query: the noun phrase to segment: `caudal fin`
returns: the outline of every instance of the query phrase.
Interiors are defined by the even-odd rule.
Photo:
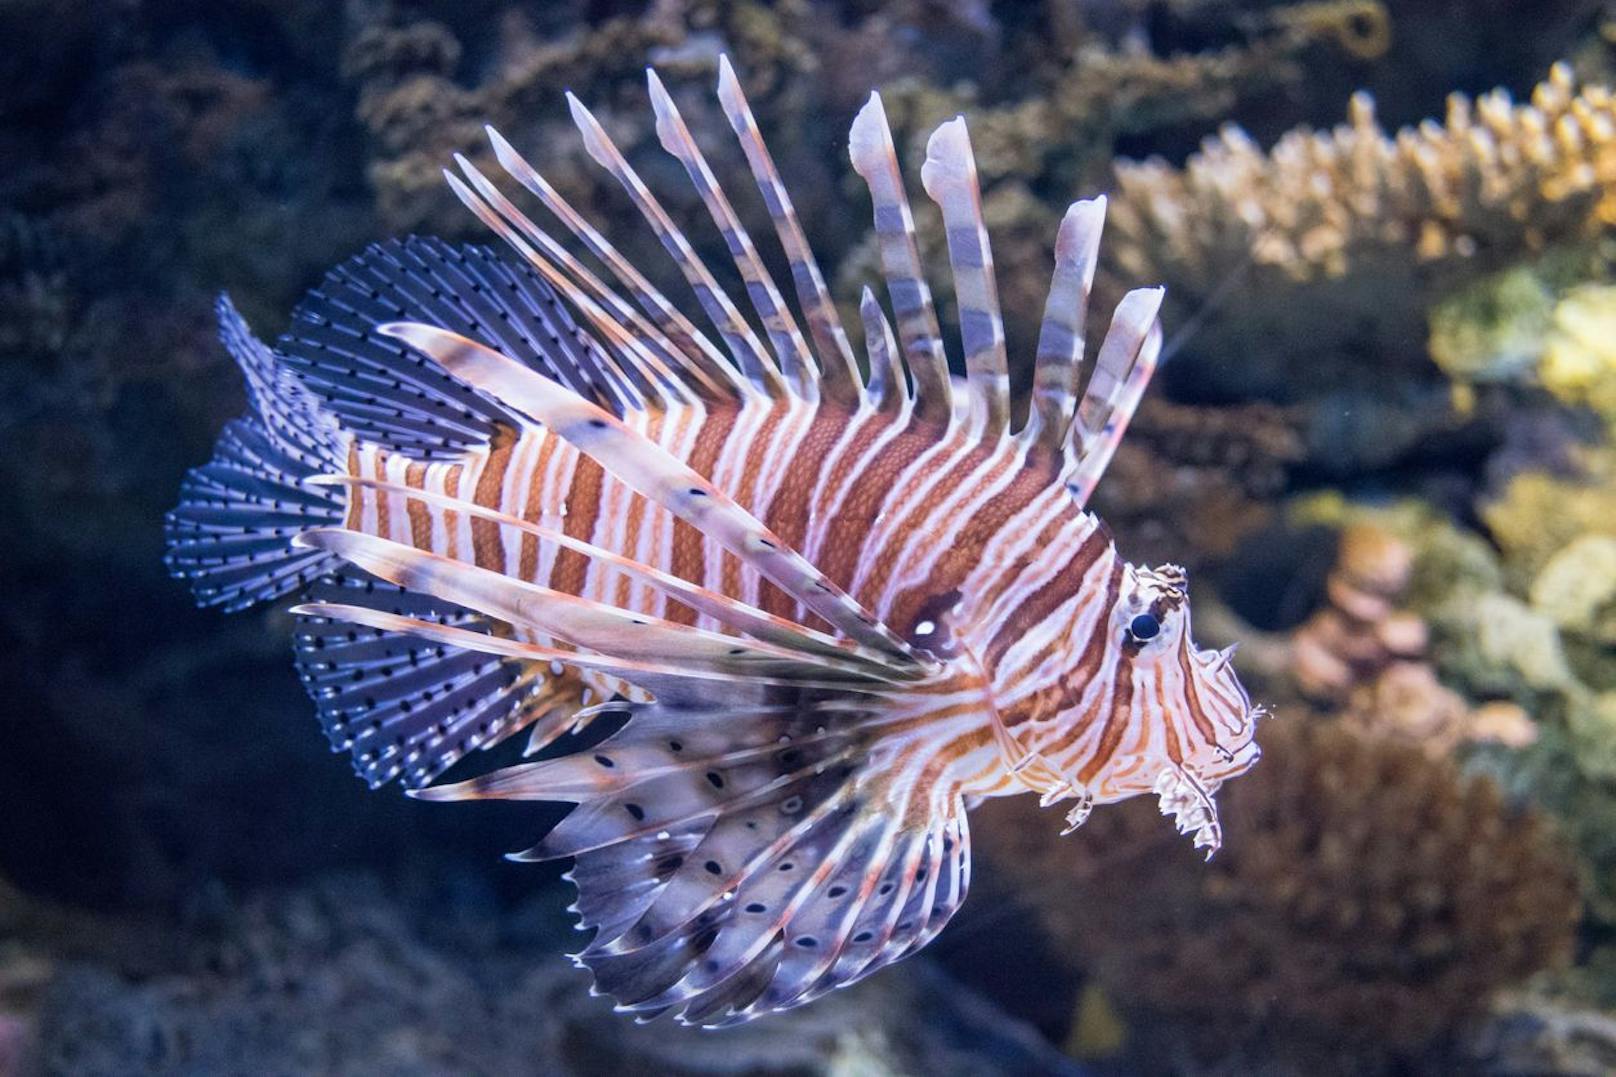
[[[250,414],[225,426],[209,463],[189,471],[182,485],[179,505],[165,518],[166,563],[174,576],[187,580],[198,603],[233,610],[295,591],[330,568],[335,559],[321,551],[292,547],[290,538],[309,527],[342,522],[346,496],[341,489],[304,485],[302,480],[335,466],[342,435],[319,411],[316,402],[294,378],[277,366],[273,352],[253,335],[227,296],[217,302],[221,339],[246,376],[251,404]]]

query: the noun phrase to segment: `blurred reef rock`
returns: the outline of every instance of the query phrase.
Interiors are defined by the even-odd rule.
[[[21,1028],[22,1060],[47,1072],[113,1076],[140,1073],[321,1073],[598,1075],[612,1073],[775,1075],[1016,1074],[1082,1077],[1084,1068],[922,959],[898,982],[864,984],[802,1011],[719,1035],[662,1021],[644,1026],[612,1012],[610,1000],[590,996],[587,975],[560,958],[559,918],[543,902],[493,921],[402,898],[363,876],[336,875],[304,889],[264,892],[242,902],[220,899],[197,913],[188,934],[157,941],[116,932],[96,943],[80,938],[66,956],[32,958],[34,988],[23,1006],[0,993],[0,1038],[7,1019]],[[57,931],[95,931],[96,921],[35,912]]]
[[[1032,804],[1009,798],[983,808],[978,835],[996,870],[1010,874],[1061,954],[1088,971],[1131,1019],[1139,1034],[1124,1045],[1140,1072],[1183,1071],[1378,1072],[1440,1057],[1439,1040],[1458,1036],[1498,989],[1569,961],[1579,907],[1579,877],[1568,851],[1541,815],[1509,807],[1491,781],[1462,778],[1452,764],[1334,724],[1280,719],[1267,723],[1263,765],[1220,793],[1226,846],[1207,864],[1181,840],[1148,801],[1135,800],[1100,813],[1070,838]]]

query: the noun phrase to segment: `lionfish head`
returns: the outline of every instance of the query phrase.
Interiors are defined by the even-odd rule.
[[[1098,715],[1101,735],[1087,763],[1093,770],[1084,784],[1092,801],[1106,802],[1147,792],[1159,797],[1163,814],[1173,816],[1180,832],[1192,835],[1196,847],[1215,851],[1222,839],[1213,795],[1222,782],[1251,768],[1261,755],[1252,733],[1262,709],[1253,706],[1232,665],[1233,647],[1220,651],[1198,649],[1192,638],[1186,572],[1175,564],[1151,568],[1128,565],[1113,610],[1110,638],[1115,649],[1112,690],[1100,698],[1109,700],[1109,712]]]

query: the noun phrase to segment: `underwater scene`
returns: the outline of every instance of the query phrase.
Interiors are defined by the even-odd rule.
[[[1616,1072],[1616,6],[1604,0],[170,0],[0,1],[0,475],[8,506],[0,518],[0,1075],[662,1075],[1602,1074]]]

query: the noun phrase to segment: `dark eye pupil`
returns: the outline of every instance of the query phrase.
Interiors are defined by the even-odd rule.
[[[1151,639],[1158,634],[1160,627],[1158,620],[1152,615],[1148,613],[1141,613],[1133,618],[1129,627],[1130,634],[1136,639],[1142,641]]]

